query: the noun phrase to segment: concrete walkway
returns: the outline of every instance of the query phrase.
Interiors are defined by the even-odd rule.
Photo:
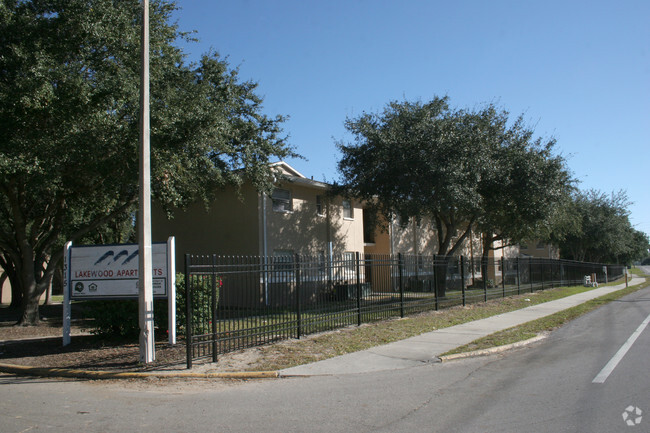
[[[350,374],[407,368],[422,365],[421,363],[438,362],[441,354],[490,334],[550,315],[624,288],[625,282],[619,285],[603,287],[567,297],[479,320],[434,331],[414,337],[369,349],[279,371],[281,376],[331,375]],[[642,278],[635,277],[627,284],[631,286],[644,282]]]

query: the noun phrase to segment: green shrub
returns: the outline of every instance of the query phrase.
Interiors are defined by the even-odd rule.
[[[123,338],[125,339],[138,338],[139,334],[139,305],[137,300],[106,300],[88,302],[85,313],[86,316],[93,319],[92,324],[91,333],[106,338]],[[155,333],[158,337],[162,333],[166,335],[168,326],[167,300],[154,300],[154,321]]]
[[[208,275],[194,276],[191,283],[193,288],[192,297],[193,334],[205,334],[211,332],[210,328],[212,317],[211,311],[212,303],[212,276]],[[176,279],[177,297],[177,314],[176,318],[178,335],[185,335],[186,323],[186,297],[185,278],[184,274],[178,274]],[[220,290],[222,283],[220,278],[216,276],[216,297],[218,302]]]
[[[137,300],[88,301],[85,313],[86,317],[94,319],[92,322],[91,333],[107,338],[122,338],[129,339],[139,337],[139,312]],[[193,302],[194,332],[198,334],[210,332],[212,283],[211,276],[202,276],[193,280]],[[186,323],[185,280],[184,274],[180,273],[176,275],[176,324],[178,336],[185,336]],[[167,300],[154,300],[154,324],[156,337],[167,336],[168,332],[168,305]],[[217,300],[219,295],[219,288],[222,283],[218,277],[217,281]]]

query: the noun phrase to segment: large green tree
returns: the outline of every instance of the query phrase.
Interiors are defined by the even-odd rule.
[[[62,254],[61,245],[66,240],[78,240],[117,217],[130,214],[137,199],[137,189],[141,3],[137,0],[4,0],[0,5],[0,264],[9,277],[23,309],[21,324],[32,324],[38,322],[38,300],[50,282]],[[176,42],[185,37],[170,20],[175,4],[162,0],[152,0],[150,8],[152,189],[155,199],[168,209],[196,200],[208,201],[216,190],[227,184],[238,184],[247,177],[260,189],[269,189],[273,178],[267,162],[294,155],[281,133],[282,117],[264,116],[255,82],[240,81],[237,72],[215,53],[205,54],[197,64],[188,64]]]
[[[487,258],[490,250],[515,244],[528,239],[548,240],[552,232],[560,236],[565,230],[564,206],[569,202],[574,183],[562,157],[553,153],[554,139],[535,138],[533,129],[525,125],[521,116],[514,121],[512,125],[508,125],[508,113],[504,111],[493,111],[486,129],[491,130],[488,138],[492,143],[487,147],[491,154],[489,163],[493,165],[494,170],[486,170],[479,187],[482,196],[483,212],[476,223],[483,240],[483,258]]]
[[[345,127],[355,138],[354,143],[338,143],[342,156],[338,164],[341,180],[338,186],[345,193],[365,200],[369,209],[380,212],[388,222],[396,215],[403,219],[431,217],[438,230],[438,254],[450,255],[457,251],[466,237],[480,212],[480,197],[476,187],[483,162],[484,153],[475,144],[473,133],[475,125],[471,113],[451,110],[446,98],[435,98],[427,103],[415,102],[390,102],[381,114],[365,113],[356,118],[346,120]]]
[[[354,144],[339,143],[342,156],[338,166],[342,177],[340,189],[365,201],[371,210],[383,214],[388,221],[395,215],[416,219],[429,218],[435,223],[438,243],[437,253],[448,258],[458,253],[473,230],[483,232],[484,256],[498,240],[522,239],[532,234],[545,233],[544,227],[563,198],[567,197],[572,184],[563,159],[552,154],[554,139],[533,138],[533,130],[525,125],[521,116],[510,124],[509,113],[490,104],[478,109],[451,109],[446,98],[435,98],[428,102],[392,102],[379,114],[366,114],[346,121],[346,127],[355,137]],[[444,274],[439,272],[442,284]]]

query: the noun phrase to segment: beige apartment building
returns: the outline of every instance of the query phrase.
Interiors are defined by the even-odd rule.
[[[370,254],[398,254],[431,256],[437,254],[437,235],[434,224],[428,220],[403,222],[396,218],[381,229],[372,225],[362,203],[329,194],[330,185],[308,178],[283,161],[272,165],[278,173],[278,184],[270,196],[258,193],[251,184],[244,184],[238,192],[233,189],[222,191],[207,210],[203,204],[197,203],[184,210],[178,210],[170,220],[160,208],[154,205],[152,231],[154,241],[164,241],[170,236],[176,236],[177,269],[184,269],[184,254],[216,254],[224,256],[260,256],[286,258],[297,254],[320,258],[357,253]],[[481,258],[481,236],[473,233],[458,254],[470,259]],[[498,260],[502,256],[510,257],[517,252],[510,248],[491,252],[491,258],[497,259],[489,270],[489,278],[499,281],[501,273]],[[470,270],[473,277],[480,277],[480,266],[475,266]]]
[[[327,195],[329,185],[306,177],[283,161],[272,166],[278,171],[278,185],[270,196],[258,193],[250,184],[244,184],[238,194],[234,189],[224,190],[206,210],[203,204],[197,203],[184,210],[177,210],[170,220],[161,209],[154,206],[152,221],[152,233],[154,241],[163,240],[172,235],[176,237],[177,268],[182,270],[184,253],[248,256],[287,256],[295,254],[318,256],[364,251],[363,226],[363,207],[357,202]]]
[[[535,240],[518,244],[518,250],[520,257],[546,258],[551,259],[559,259],[560,255],[559,248],[556,246]]]
[[[330,185],[306,177],[283,161],[272,165],[278,172],[279,183],[270,196],[258,193],[250,184],[243,185],[239,193],[233,189],[222,191],[206,211],[202,203],[195,203],[185,210],[177,210],[170,220],[161,209],[154,206],[152,228],[154,241],[162,241],[172,235],[176,237],[177,263],[182,265],[182,255],[186,253],[199,254],[278,256],[297,254],[314,256],[358,252],[366,254],[385,254],[434,255],[437,251],[436,233],[434,225],[428,221],[416,222],[412,220],[404,223],[396,219],[380,229],[370,225],[362,203],[328,194]],[[469,256],[474,254],[474,249],[469,242],[462,254]],[[474,243],[481,238],[475,236]]]

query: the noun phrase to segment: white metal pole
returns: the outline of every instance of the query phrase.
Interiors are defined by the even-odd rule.
[[[175,236],[168,237],[167,246],[167,259],[168,261],[167,265],[168,273],[167,280],[169,285],[167,289],[168,295],[168,340],[169,344],[174,345],[176,344],[176,283],[175,278],[176,274],[175,263]]]
[[[71,240],[64,245],[63,268],[63,289],[64,293],[63,310],[63,333],[62,337],[63,341],[61,345],[65,346],[69,345],[71,341],[71,319],[70,282],[70,277],[69,273],[70,267],[70,251],[72,244]]]
[[[153,298],[151,228],[150,153],[149,85],[149,0],[143,0],[143,5],[141,43],[141,59],[142,63],[140,97],[140,173],[139,208],[139,312],[140,334],[140,361],[144,363],[151,363],[155,359],[153,313]]]

